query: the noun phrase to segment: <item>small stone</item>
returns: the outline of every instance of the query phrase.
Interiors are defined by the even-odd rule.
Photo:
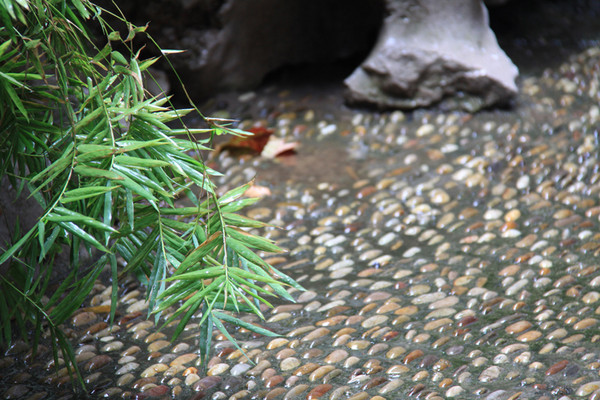
[[[562,360],[558,362],[557,362],[550,367],[545,373],[545,375],[550,376],[555,374],[561,371],[567,366],[569,362],[566,360]]]
[[[14,399],[21,398],[31,390],[27,385],[21,384],[16,384],[18,385],[14,385],[7,389],[4,393],[4,399]]]
[[[143,378],[155,376],[158,373],[166,371],[169,367],[165,364],[155,364],[145,369],[140,376]]]
[[[286,371],[294,369],[301,365],[300,360],[294,357],[290,357],[285,359],[280,363],[280,368],[284,371]]]
[[[112,362],[112,358],[110,356],[106,355],[98,355],[93,358],[85,364],[84,369],[91,372],[101,368],[106,365]]]
[[[512,324],[505,328],[505,331],[510,334],[515,334],[520,333],[532,327],[532,325],[529,321],[523,320],[522,320]]]
[[[397,389],[402,385],[403,381],[399,379],[393,379],[380,389],[379,389],[378,393],[382,394],[386,394],[392,392]]]
[[[188,364],[190,362],[198,358],[198,355],[197,355],[193,353],[187,353],[180,356],[179,356],[172,361],[171,361],[169,365],[172,366],[176,366]]]
[[[376,315],[369,318],[368,318],[361,323],[361,326],[364,328],[369,329],[375,326],[381,325],[382,324],[390,318],[384,315]]]
[[[409,371],[410,369],[407,367],[403,365],[392,365],[386,372],[386,374],[391,375],[398,375],[403,374]]]
[[[71,321],[72,325],[76,327],[80,327],[84,325],[87,325],[97,320],[98,316],[96,313],[90,311],[86,311],[78,314],[73,317]]]
[[[251,368],[251,365],[244,363],[238,363],[231,368],[231,372],[230,372],[232,376],[238,376],[243,374]]]
[[[337,349],[339,350],[335,350],[327,356],[325,357],[324,362],[328,363],[329,364],[334,364],[339,362],[347,358],[348,356],[348,352],[342,349]]]
[[[134,362],[130,362],[124,365],[115,372],[116,375],[123,375],[135,370],[139,367],[139,364]]]
[[[579,387],[576,392],[576,395],[582,397],[590,395],[590,394],[596,390],[600,389],[600,381],[593,381],[585,384]]]
[[[523,333],[515,339],[521,342],[529,342],[534,341],[538,339],[542,336],[542,333],[538,331],[534,330]]]
[[[491,366],[486,369],[481,373],[479,377],[479,381],[484,382],[488,382],[495,381],[499,376],[501,371],[499,367],[497,366]]]
[[[595,318],[586,318],[574,324],[573,327],[574,330],[581,330],[586,329],[597,324],[598,322],[599,321]]]
[[[333,387],[331,384],[321,384],[312,389],[308,394],[306,398],[308,400],[316,399],[320,398],[330,391]]]
[[[229,369],[229,364],[223,363],[218,363],[210,368],[207,372],[208,377],[209,376],[214,376],[219,375],[223,373]]]
[[[322,366],[318,368],[310,374],[309,379],[309,381],[313,382],[322,378],[327,374],[335,369],[335,367],[333,366],[328,365],[326,366]]]
[[[464,390],[461,386],[454,386],[450,388],[445,392],[446,397],[454,397],[458,396],[465,391]]]
[[[300,384],[290,389],[287,393],[284,398],[284,400],[290,400],[298,398],[299,396],[309,388],[309,385],[305,384]]]

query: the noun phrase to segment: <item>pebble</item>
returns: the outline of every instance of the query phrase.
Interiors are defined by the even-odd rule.
[[[306,391],[309,387],[309,385],[305,384],[300,384],[290,389],[286,394],[284,398],[284,400],[291,400],[297,398]]]
[[[584,397],[589,395],[593,392],[599,389],[600,389],[600,381],[592,381],[580,386],[576,391],[576,396]]]
[[[495,381],[500,375],[501,369],[497,366],[492,366],[487,368],[483,371],[479,377],[479,381],[482,382],[488,382]]]
[[[288,357],[290,358],[285,358],[280,364],[280,368],[284,371],[286,371],[294,369],[301,365],[300,360],[294,357]]]
[[[240,363],[233,366],[230,371],[232,376],[238,376],[243,374],[249,370],[250,370],[251,366],[251,365],[244,363]]]

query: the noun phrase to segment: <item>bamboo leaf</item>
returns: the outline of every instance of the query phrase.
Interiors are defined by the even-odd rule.
[[[306,291],[306,289],[304,288],[293,279],[284,273],[271,266],[271,271],[275,274],[280,278],[281,278],[282,282],[298,290],[302,291]]]
[[[120,186],[87,186],[79,188],[70,190],[65,192],[61,200],[62,203],[67,203],[86,199],[99,196],[113,190]]]
[[[46,220],[54,222],[75,222],[84,224],[89,226],[93,228],[116,233],[117,231],[113,228],[99,221],[71,210],[69,210],[63,207],[55,207],[53,213],[49,213],[45,218]]]
[[[273,278],[267,275],[268,274],[261,275],[235,267],[229,267],[228,272],[232,275],[237,276],[244,279],[248,279],[268,283],[275,283],[278,281]]]
[[[256,203],[256,202],[260,200],[261,199],[255,198],[246,198],[248,199],[244,199],[233,201],[221,207],[221,212],[224,213],[233,213],[245,208]]]
[[[112,171],[86,166],[81,164],[74,167],[74,172],[83,176],[88,176],[98,178],[100,178],[123,181],[126,178]]]
[[[261,265],[267,268],[270,268],[270,266],[267,262],[263,260],[251,250],[243,244],[235,239],[231,237],[226,239],[227,245],[233,249],[240,257],[245,259],[249,261],[254,264]]]
[[[115,162],[121,165],[128,166],[147,168],[160,167],[170,166],[171,164],[165,161],[153,159],[148,159],[130,156],[119,155],[115,157]]]
[[[236,188],[224,194],[224,195],[219,198],[219,203],[222,207],[223,206],[241,197],[250,187],[253,183],[251,182]]]
[[[132,192],[146,199],[153,207],[157,209],[156,203],[157,199],[153,196],[151,192],[143,187],[139,184],[135,182],[131,179],[127,177],[123,177],[123,178],[120,182],[121,184]]]
[[[206,268],[201,270],[184,273],[173,276],[165,279],[166,282],[177,280],[194,280],[207,279],[223,275],[225,274],[225,267],[213,267],[211,268]]]
[[[73,222],[57,221],[59,225],[72,234],[78,237],[102,251],[107,253],[110,251],[106,248],[91,235],[83,230],[83,229]]]
[[[200,349],[200,355],[203,365],[208,364],[204,361],[208,360],[212,338],[213,325],[212,314],[206,311],[208,310],[206,303],[204,303],[202,310],[203,316],[206,315],[207,317],[205,321],[201,324],[200,329],[199,345]],[[202,372],[205,373],[205,371]]]
[[[221,231],[220,231],[213,234],[204,242],[190,253],[181,264],[174,274],[177,276],[183,273],[191,266],[198,263],[216,247],[220,244]]]
[[[219,319],[213,316],[212,320],[214,325],[229,341],[233,343],[236,348],[242,353],[251,364],[253,364],[253,363],[248,357],[243,349],[239,346],[237,342],[229,333],[223,325],[219,320]]]
[[[136,269],[140,265],[145,262],[156,245],[157,239],[159,234],[159,230],[160,229],[156,228],[149,234],[141,245],[136,251],[134,257],[130,259],[127,259],[127,264],[123,270],[121,271],[120,276],[124,275],[128,272]]]
[[[19,241],[13,245],[3,253],[0,257],[0,265],[4,263],[10,258],[26,243],[36,230],[35,226],[34,228],[30,229]]]
[[[248,233],[232,227],[227,227],[227,234],[249,247],[268,252],[277,253],[281,252],[282,250],[270,240],[257,236]]]
[[[266,329],[247,322],[237,318],[221,312],[216,310],[212,312],[213,316],[221,320],[232,324],[236,326],[242,327],[253,332],[258,333],[265,336],[274,337],[279,337],[280,335],[274,333]]]
[[[240,215],[232,213],[221,213],[224,219],[226,224],[231,225],[238,227],[244,227],[259,228],[269,225],[261,221],[259,221]]]
[[[125,191],[126,193],[126,210],[129,226],[131,231],[134,231],[134,210],[133,199],[133,195],[131,190],[127,188]]]
[[[109,323],[111,325],[113,324],[117,309],[118,303],[118,268],[116,256],[114,254],[110,254],[108,257],[111,269],[111,281],[112,285],[111,294],[111,305]]]

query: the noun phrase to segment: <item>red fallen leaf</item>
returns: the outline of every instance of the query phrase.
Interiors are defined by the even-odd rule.
[[[226,143],[217,147],[216,152],[219,153],[224,150],[245,150],[260,154],[268,142],[270,137],[274,132],[273,130],[262,126],[258,126],[246,130],[254,135],[248,136],[234,136]]]
[[[294,151],[298,144],[297,142],[287,142],[282,139],[274,137],[270,137],[269,140],[261,152],[261,156],[268,158],[274,158],[281,155],[285,153],[290,153]]]

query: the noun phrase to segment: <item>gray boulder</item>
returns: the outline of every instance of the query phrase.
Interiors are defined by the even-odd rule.
[[[388,13],[376,44],[369,56],[345,81],[348,88],[347,99],[353,103],[364,103],[383,108],[414,108],[438,104],[444,108],[460,108],[471,111],[497,104],[506,104],[517,92],[515,81],[519,71],[500,48],[493,33],[489,27],[487,10],[480,0],[387,0]]]

